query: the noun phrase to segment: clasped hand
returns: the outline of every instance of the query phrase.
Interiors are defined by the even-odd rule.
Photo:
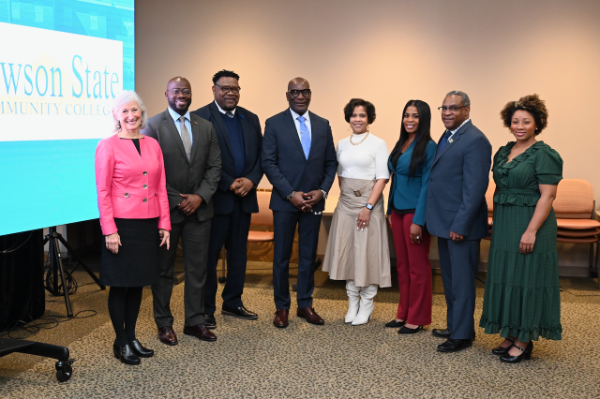
[[[312,212],[312,207],[323,199],[323,193],[319,190],[314,190],[307,193],[296,191],[290,200],[293,206],[304,212]]]
[[[254,183],[248,179],[244,177],[242,177],[234,180],[229,189],[235,193],[237,195],[241,197],[245,197],[254,186]]]
[[[183,199],[181,203],[180,203],[178,207],[182,213],[186,215],[190,215],[194,213],[200,206],[202,202],[202,198],[197,194],[179,194]]]

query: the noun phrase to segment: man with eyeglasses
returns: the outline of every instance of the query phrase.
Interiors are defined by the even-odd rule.
[[[232,71],[222,70],[213,75],[213,102],[193,112],[212,123],[215,128],[220,146],[222,162],[221,177],[218,188],[213,198],[215,214],[210,235],[208,262],[208,272],[205,297],[205,326],[211,329],[218,327],[214,315],[216,309],[217,277],[217,266],[221,250],[224,245],[227,252],[227,278],[222,294],[222,314],[248,320],[256,320],[259,315],[245,308],[242,297],[246,274],[247,254],[247,243],[252,213],[259,212],[256,189],[263,175],[260,159],[262,140],[261,126],[257,115],[237,105],[240,97],[239,75]]]
[[[171,239],[173,244],[168,251],[164,246],[159,251],[159,262],[160,274],[159,281],[152,286],[154,315],[160,341],[168,345],[176,345],[178,341],[173,325],[174,318],[170,308],[170,303],[174,282],[173,273],[180,237],[183,254],[185,273],[184,306],[185,310],[184,334],[193,336],[205,341],[216,341],[216,336],[204,326],[204,301],[207,267],[208,245],[213,214],[213,196],[217,188],[221,173],[221,161],[219,145],[216,133],[211,123],[188,111],[193,97],[189,80],[182,77],[177,77],[170,80],[165,93],[168,103],[167,110],[149,119],[143,134],[156,139],[160,144],[163,154],[172,225]]]
[[[262,167],[273,188],[270,204],[274,217],[274,242],[273,281],[276,310],[273,324],[280,329],[289,326],[288,317],[291,303],[289,285],[289,265],[296,227],[299,235],[298,246],[299,251],[297,293],[297,315],[312,324],[321,325],[325,322],[314,310],[312,296],[314,288],[314,273],[319,232],[325,199],[335,177],[337,162],[331,128],[328,121],[307,110],[312,97],[309,82],[302,78],[295,78],[289,82],[286,97],[289,104],[288,109],[266,120],[262,152]]]
[[[470,347],[474,338],[475,279],[478,265],[478,252],[480,241],[488,235],[488,211],[485,195],[488,186],[491,161],[491,146],[486,136],[470,121],[470,100],[466,93],[459,91],[451,91],[446,96],[439,110],[446,130],[439,142],[431,169],[425,217],[425,226],[431,234],[437,236],[441,270],[447,306],[447,329],[433,329],[433,335],[447,340],[438,346],[437,351],[446,353],[459,351]]]

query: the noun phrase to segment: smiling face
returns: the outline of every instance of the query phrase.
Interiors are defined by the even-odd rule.
[[[135,133],[138,131],[142,121],[142,112],[137,102],[133,101],[125,104],[115,111],[114,112],[114,116],[119,122],[121,127],[121,131],[129,133]]]
[[[239,89],[239,85],[237,79],[233,77],[228,77],[222,76],[216,83],[218,84],[212,87],[215,100],[222,109],[226,111],[231,111],[235,109],[239,101],[240,97],[240,92],[234,93],[233,91],[229,90],[227,94],[225,94],[223,89],[228,89],[232,88],[235,89]]]
[[[512,117],[510,129],[512,133],[515,137],[518,142],[527,142],[531,140],[535,140],[536,123],[534,117],[528,112],[524,110],[518,110],[514,112]]]
[[[414,134],[417,132],[419,125],[419,114],[418,109],[414,106],[408,106],[403,116],[403,125],[405,129],[408,134]]]
[[[463,122],[469,118],[470,106],[463,106],[462,97],[458,95],[451,95],[444,98],[443,106],[446,107],[446,111],[442,110],[441,117],[442,115],[442,121],[447,130],[453,131],[457,129]],[[451,112],[451,108],[457,109]]]
[[[173,79],[168,82],[167,90],[164,94],[168,101],[169,107],[180,115],[185,115],[188,110],[192,100],[191,89],[190,83],[187,79],[178,77]],[[184,93],[185,90],[188,94]]]
[[[296,98],[291,94],[291,90],[296,90],[300,91],[310,89],[309,83],[304,79],[300,78],[296,78],[289,82],[288,87],[288,92],[286,92],[286,97],[292,110],[300,115],[304,115],[308,109],[311,99],[311,95],[310,91],[306,96],[300,92]]]
[[[364,106],[356,106],[354,109],[352,114],[349,119],[350,126],[354,134],[361,134],[366,132],[369,124],[368,119],[367,111]]]

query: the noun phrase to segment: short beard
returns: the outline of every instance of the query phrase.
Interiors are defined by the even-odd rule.
[[[223,109],[225,111],[232,111],[236,109],[237,105],[237,104],[233,106],[228,106],[224,103],[222,107],[221,105],[221,109]]]

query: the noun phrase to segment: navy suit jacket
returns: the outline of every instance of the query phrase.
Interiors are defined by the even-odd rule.
[[[285,198],[293,191],[307,192],[319,189],[329,192],[334,180],[338,163],[331,128],[328,121],[311,112],[309,114],[311,129],[311,146],[308,160],[306,159],[291,112],[288,108],[287,110],[273,116],[266,121],[262,152],[262,166],[265,174],[273,187],[270,204],[270,210],[284,212],[300,212]],[[313,211],[318,212],[323,211],[325,201],[321,201],[313,207]]]
[[[211,103],[193,112],[193,113],[212,123],[215,128],[221,152],[221,176],[218,188],[213,197],[214,208],[215,214],[230,214],[233,210],[234,202],[237,196],[234,192],[228,189],[237,177],[245,177],[254,183],[255,187],[242,198],[243,211],[247,213],[255,213],[259,212],[256,189],[263,175],[261,164],[262,135],[260,122],[257,115],[241,107],[236,107],[236,113],[240,119],[244,138],[245,152],[245,164],[243,176],[236,176],[233,154],[231,150],[230,137],[222,117],[215,103]]]
[[[426,228],[432,234],[439,237],[449,239],[451,231],[463,235],[465,240],[476,240],[484,238],[488,235],[488,212],[485,196],[489,181],[489,174],[491,163],[491,146],[485,135],[469,121],[458,130],[452,138],[452,142],[447,143],[441,152],[436,152],[430,173],[425,219]]]

